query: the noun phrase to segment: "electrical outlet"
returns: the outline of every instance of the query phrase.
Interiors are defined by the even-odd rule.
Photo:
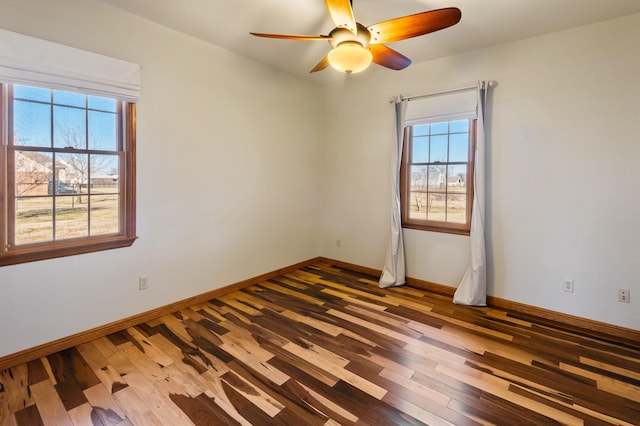
[[[626,303],[630,303],[630,290],[628,289],[618,289],[617,292],[617,298],[618,302]]]
[[[139,279],[139,290],[145,290],[149,288],[149,277],[147,276],[140,276]]]
[[[340,239],[336,239],[336,247],[340,248],[342,247],[342,243]]]
[[[569,279],[565,279],[564,281],[563,279],[563,291],[573,293],[574,291],[574,281]]]

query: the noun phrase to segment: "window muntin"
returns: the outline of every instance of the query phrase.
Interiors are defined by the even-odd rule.
[[[405,128],[405,139],[401,172],[401,199],[403,227],[443,232],[468,234],[470,227],[470,217],[473,193],[473,159],[475,131],[475,120],[464,119],[460,120],[415,123]]]
[[[135,238],[135,105],[114,99],[73,92],[8,84],[0,87],[6,111],[2,111],[0,124],[7,136],[0,158],[0,177],[6,192],[0,192],[1,213],[5,224],[0,231],[3,244],[0,250],[0,265],[10,264],[131,245]]]

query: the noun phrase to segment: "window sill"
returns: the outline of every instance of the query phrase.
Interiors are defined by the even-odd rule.
[[[457,235],[470,236],[470,230],[465,228],[449,227],[440,226],[434,225],[429,225],[409,223],[402,223],[402,229],[408,229],[424,231],[432,232],[445,233]]]
[[[13,248],[0,256],[0,267],[30,262],[57,258],[113,249],[129,247],[134,243],[137,237],[119,236],[112,237],[88,238],[83,242],[77,239],[66,241],[60,241],[53,243],[38,244],[37,246],[22,246],[18,248]]]

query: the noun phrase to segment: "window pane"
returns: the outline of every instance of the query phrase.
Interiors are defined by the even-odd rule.
[[[89,169],[89,155],[80,153],[61,153],[56,156],[56,175],[60,185],[73,193],[86,193],[88,189]]]
[[[24,101],[14,100],[13,121],[13,144],[25,146],[51,147],[51,112],[50,105]]]
[[[84,109],[54,106],[54,146],[58,148],[67,148],[86,149],[86,118]]]
[[[423,136],[421,137],[413,137],[412,154],[412,163],[427,163],[429,160],[429,141],[428,137]]]
[[[469,131],[469,120],[462,120],[458,121],[454,121],[450,122],[450,132],[453,133],[465,133]]]
[[[60,196],[56,197],[55,208],[55,214],[56,218],[55,231],[56,240],[88,236],[88,196],[70,195],[68,196]]]
[[[446,219],[446,195],[439,193],[430,193],[428,196],[428,204],[427,219],[434,221],[440,221],[444,222]]]
[[[449,194],[447,198],[447,221],[455,223],[466,223],[466,194],[462,193],[463,194]]]
[[[426,202],[427,198],[427,194],[423,192],[412,192],[408,195],[410,195],[409,218],[414,219],[426,220],[427,215],[426,214],[427,204]]]
[[[90,198],[91,207],[90,212],[90,231],[91,235],[100,235],[118,233],[120,229],[119,218],[119,195],[92,195]]]
[[[446,166],[442,165],[437,166],[429,166],[428,187],[429,190],[440,190],[444,191],[446,188]]]
[[[91,155],[90,158],[90,185],[92,194],[101,193],[109,193],[113,194],[119,192],[119,156],[115,155]]]
[[[426,191],[427,188],[428,168],[427,166],[412,166],[410,176],[411,180],[410,185],[410,191]]]
[[[54,104],[73,106],[84,108],[86,107],[86,95],[81,94],[72,92],[60,91],[54,91]]]
[[[447,122],[443,122],[439,123],[435,123],[431,124],[431,135],[442,135],[442,134],[446,135],[449,131],[449,123]]]
[[[468,162],[468,149],[469,151],[468,135],[466,132],[461,134],[454,134],[450,135],[449,160],[451,162]]]
[[[50,195],[49,191],[49,187],[52,176],[52,154],[43,152],[25,151],[15,151],[15,191],[17,196]]]
[[[39,242],[51,241],[53,238],[53,197],[28,197],[16,199],[15,245],[20,245]]]
[[[442,136],[432,136],[430,146],[430,163],[443,162],[447,162],[448,154],[448,138],[447,134]]]
[[[88,96],[88,108],[93,109],[111,112],[116,112],[117,102],[115,99],[101,98],[103,97]]]
[[[447,191],[450,192],[466,193],[466,179],[467,169],[466,165],[450,165],[448,168],[448,187]]]
[[[425,136],[429,134],[429,125],[417,125],[413,127],[413,132],[414,136]]]
[[[89,149],[109,151],[117,151],[117,118],[116,114],[96,111],[88,111],[89,133]]]
[[[32,87],[15,85],[13,94],[14,98],[24,99],[38,101],[50,103],[51,99],[51,92],[49,89],[45,89]]]

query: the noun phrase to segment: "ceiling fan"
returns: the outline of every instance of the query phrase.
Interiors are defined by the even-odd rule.
[[[280,39],[311,41],[328,41],[333,48],[310,72],[321,71],[330,65],[338,70],[349,74],[359,72],[367,68],[372,62],[394,70],[401,70],[412,64],[409,58],[383,44],[407,39],[433,32],[452,26],[459,22],[461,18],[461,12],[458,8],[452,7],[422,12],[385,21],[367,27],[355,21],[351,0],[325,0],[325,4],[333,22],[337,26],[327,35],[296,35],[272,34],[251,32],[253,36]]]

